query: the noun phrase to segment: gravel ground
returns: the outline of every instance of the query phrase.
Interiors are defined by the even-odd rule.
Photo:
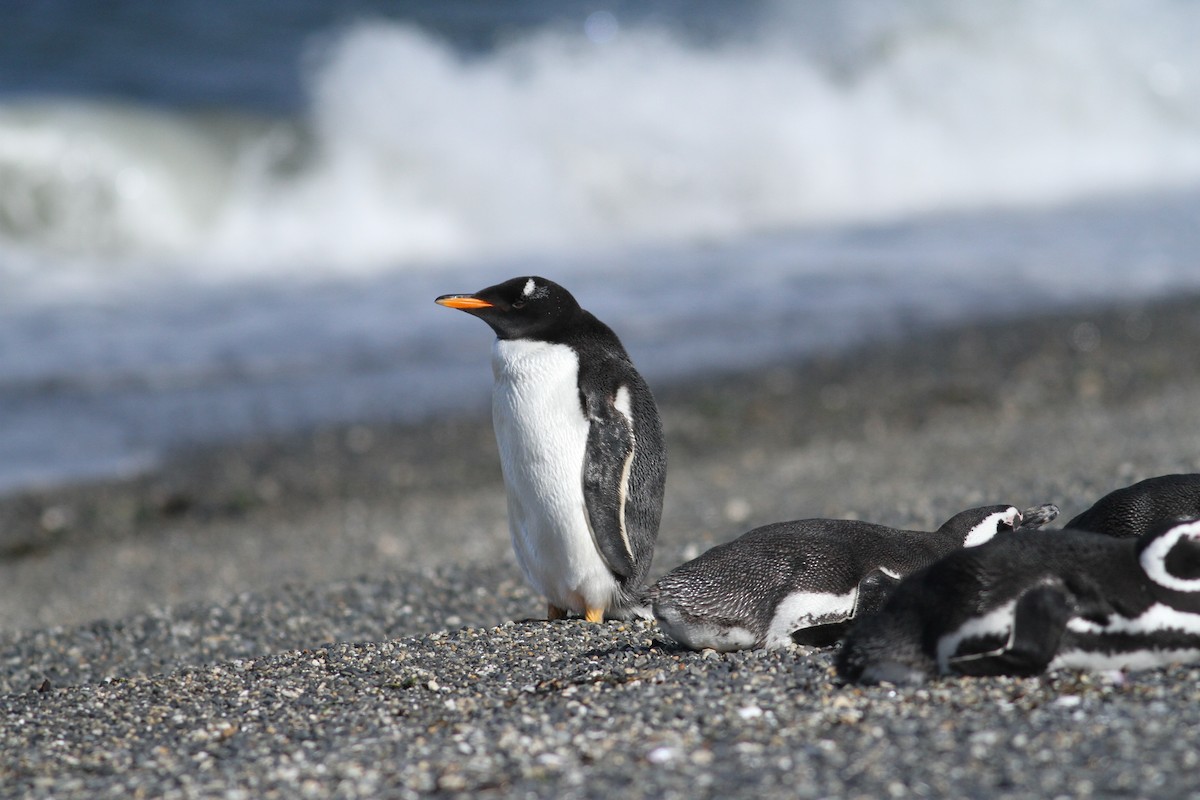
[[[181,670],[159,677],[109,681],[52,691],[2,697],[4,750],[0,762],[5,796],[153,797],[413,797],[428,793],[470,796],[607,797],[1116,797],[1196,797],[1200,746],[1200,668],[1173,668],[1119,681],[1073,674],[1043,679],[947,680],[919,690],[843,689],[833,683],[829,653],[805,651],[728,654],[680,652],[662,645],[650,623],[593,625],[572,621],[511,623],[374,643],[338,645]]]
[[[828,651],[719,654],[677,651],[648,624],[523,621],[544,609],[522,583],[509,551],[495,450],[487,419],[476,415],[413,427],[361,426],[181,455],[152,476],[0,498],[0,797],[401,797],[427,793],[508,796],[778,796],[1199,797],[1200,671],[1189,666],[1120,676],[1061,673],[1040,679],[945,679],[921,690],[837,686]],[[933,527],[958,510],[985,502],[1058,503],[1066,520],[1110,489],[1151,475],[1200,469],[1200,297],[1146,306],[1103,309],[927,334],[830,358],[658,389],[673,459],[656,573],[762,522],[808,516],[858,517],[905,527]]]

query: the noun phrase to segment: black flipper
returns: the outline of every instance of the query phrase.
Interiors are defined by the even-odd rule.
[[[1030,676],[1042,673],[1054,658],[1072,612],[1071,597],[1062,585],[1042,585],[1028,591],[1016,602],[1012,631],[1009,644],[1004,650],[993,655],[950,660],[950,666],[955,673],[974,676],[997,675]]]
[[[894,577],[877,568],[866,575],[859,583],[857,596],[854,610],[852,617],[856,619],[869,614],[873,614],[880,609],[899,583],[901,577]]]
[[[635,573],[635,555],[626,531],[624,508],[635,444],[632,423],[615,407],[615,397],[591,395],[584,398],[586,411],[590,424],[583,466],[583,491],[588,521],[597,549],[613,573],[624,579]]]

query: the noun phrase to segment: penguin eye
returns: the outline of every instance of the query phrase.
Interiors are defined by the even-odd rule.
[[[519,309],[524,307],[526,303],[524,299],[514,301],[511,305],[511,308],[515,309]]]

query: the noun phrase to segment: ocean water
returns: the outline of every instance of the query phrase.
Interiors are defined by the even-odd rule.
[[[1183,0],[1014,0],[1006,3],[766,2],[343,2],[276,0],[83,3],[60,0],[7,7],[0,31],[0,491],[149,468],[171,447],[353,420],[414,419],[487,404],[489,332],[481,323],[433,305],[432,298],[532,272],[557,279],[617,330],[652,383],[724,367],[766,364],[928,326],[1127,297],[1153,297],[1200,287],[1200,6]]]

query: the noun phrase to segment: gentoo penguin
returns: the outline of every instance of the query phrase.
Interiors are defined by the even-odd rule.
[[[850,682],[915,684],[935,675],[1032,675],[1059,668],[1136,669],[1200,659],[1200,520],[1162,522],[1135,540],[1069,529],[1040,535],[1017,532],[977,548],[958,550],[903,580],[880,611],[853,625],[836,660],[840,676]]]
[[[1166,520],[1200,518],[1200,474],[1172,474],[1147,479],[1112,492],[1098,500],[1092,507],[1073,519],[1065,526],[1070,529],[1085,530],[1119,537],[1136,537],[1142,535],[1155,523]]]
[[[580,305],[564,287],[537,276],[515,278],[472,294],[445,295],[436,299],[437,304],[462,310],[485,321],[497,335],[491,355],[494,376],[493,419],[507,493],[510,530],[517,561],[530,584],[547,600],[549,619],[562,619],[570,610],[594,622],[608,617],[649,616],[642,597],[660,522],[666,474],[666,447],[654,398],[615,333]]]
[[[999,505],[971,509],[955,515],[934,532],[906,531],[860,521],[812,519],[770,524],[751,531],[733,541],[716,547],[664,575],[648,592],[655,616],[664,632],[681,645],[693,649],[729,650],[782,647],[794,643],[823,646],[835,643],[851,619],[878,608],[901,577],[956,548],[981,544],[1001,532],[1010,532],[1019,527],[1035,528],[1052,520],[1059,511],[1049,504],[1020,513],[1015,506]]]

